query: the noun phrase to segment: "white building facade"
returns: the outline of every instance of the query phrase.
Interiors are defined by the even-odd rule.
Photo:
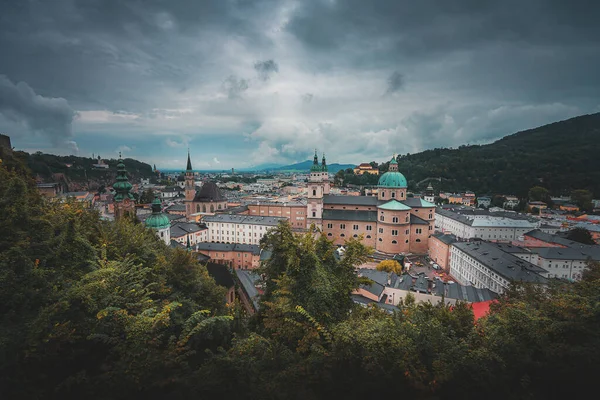
[[[498,241],[509,242],[518,239],[528,232],[537,228],[539,224],[522,219],[513,219],[488,215],[464,215],[450,211],[437,209],[435,216],[435,229],[440,232],[453,234],[459,239],[464,240],[476,238],[493,241]]]
[[[208,229],[208,242],[251,244],[259,245],[263,236],[267,233],[268,230],[278,225],[280,221],[285,221],[287,218],[222,214],[206,216],[202,219]]]

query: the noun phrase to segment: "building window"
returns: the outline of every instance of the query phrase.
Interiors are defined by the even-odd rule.
[[[416,239],[416,242],[421,242],[421,240],[420,239]]]
[[[340,224],[340,229],[345,229],[345,224]]]
[[[328,229],[332,229],[332,224],[330,223],[328,223],[327,226]]]
[[[416,231],[417,234],[421,234],[422,233],[422,229],[421,228],[417,228]]]
[[[428,229],[429,230],[431,231],[432,230],[432,226],[429,226]]]
[[[366,228],[367,231],[371,231],[372,230],[372,226],[371,225],[367,225]]]
[[[366,237],[367,239],[371,239],[372,238],[371,235],[367,235]]]
[[[429,214],[429,219],[432,219],[432,213]]]
[[[381,193],[381,197],[384,198],[385,196],[385,191],[382,191]]]
[[[316,217],[316,212],[314,211],[313,210],[312,215],[313,218]]]
[[[379,228],[379,232],[380,234],[384,232],[384,229],[383,228]]]
[[[405,242],[405,243],[409,243],[409,242],[408,238]]]
[[[409,230],[407,229],[405,232],[405,234],[409,235],[407,234],[409,234]]]
[[[404,196],[404,192],[401,192],[401,198],[405,197]]]
[[[332,233],[328,233],[327,236],[332,236]]]
[[[391,198],[395,198],[395,194],[397,194],[395,192],[391,192]]]
[[[356,234],[354,234],[353,237],[356,238],[359,236]]]
[[[392,220],[393,223],[398,223],[398,217],[393,217]]]
[[[408,222],[409,220],[408,214],[405,219],[405,222]]]
[[[379,238],[378,241],[382,242],[382,238]]]
[[[393,244],[397,244],[397,241],[396,240],[392,240],[391,244],[392,243]]]
[[[380,221],[384,221],[384,217],[382,214],[380,217]]]
[[[313,189],[313,196],[316,196],[316,191],[317,190]]]
[[[398,236],[398,230],[392,230],[391,233],[392,231],[392,236]]]
[[[353,230],[358,230],[359,229],[359,225],[353,225]]]
[[[339,237],[345,237],[345,234],[343,233],[339,235],[341,236]]]

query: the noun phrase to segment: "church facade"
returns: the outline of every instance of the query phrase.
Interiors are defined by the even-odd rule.
[[[184,187],[185,191],[185,195],[186,219],[189,220],[192,218],[192,214],[201,213],[214,213],[219,210],[223,210],[227,209],[227,200],[222,194],[217,186],[214,182],[205,182],[199,192],[195,190],[195,184],[194,173],[193,171],[189,151],[185,175],[185,183]]]
[[[379,178],[377,196],[339,196],[330,194],[330,184],[324,155],[320,166],[316,153],[308,182],[307,229],[312,225],[318,228],[335,244],[342,245],[346,239],[362,237],[362,242],[379,252],[389,254],[405,253],[426,254],[428,246],[428,238],[434,231],[435,205],[421,198],[407,197],[407,180],[398,170],[398,163],[394,156],[390,162],[389,170]]]

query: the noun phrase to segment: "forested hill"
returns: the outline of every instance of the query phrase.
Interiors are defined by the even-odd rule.
[[[399,161],[399,169],[407,178],[412,189],[421,190],[427,186],[427,178],[442,178],[441,182],[432,180],[433,188],[445,191],[458,191],[471,190],[479,194],[515,194],[524,197],[530,188],[537,185],[547,187],[552,195],[568,194],[573,189],[586,189],[591,191],[595,197],[600,196],[600,113],[582,116],[509,135],[493,143],[485,145],[462,146],[457,149],[432,149],[417,154],[403,155]]]
[[[39,152],[31,154],[24,152],[16,152],[19,156],[28,166],[37,180],[45,182],[57,182],[66,183],[69,191],[75,191],[84,189],[95,190],[102,186],[112,185],[116,177],[116,171],[117,159],[105,159],[104,162],[109,165],[109,169],[97,169],[92,166],[98,161],[89,157],[65,156],[46,154]],[[150,178],[154,176],[151,165],[129,158],[125,158],[124,162],[131,182],[138,182],[140,178]]]

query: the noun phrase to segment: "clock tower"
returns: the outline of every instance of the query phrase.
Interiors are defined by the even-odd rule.
[[[113,189],[115,190],[114,201],[114,207],[115,219],[120,219],[127,216],[135,216],[134,196],[130,193],[132,186],[128,179],[127,174],[121,154],[120,152],[117,167],[117,180],[113,185]]]

